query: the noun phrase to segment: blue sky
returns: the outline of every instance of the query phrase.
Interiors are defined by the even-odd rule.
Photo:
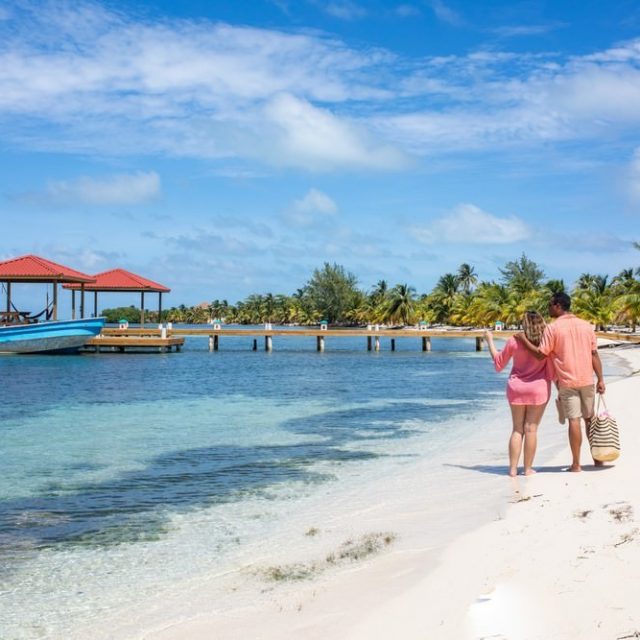
[[[611,2],[412,0],[235,0],[67,2],[8,0],[0,6],[0,259],[33,252],[91,273],[120,266],[171,286],[168,305],[226,298],[233,303],[251,293],[292,293],[325,261],[343,264],[367,290],[381,278],[429,292],[440,275],[469,261],[482,279],[499,279],[499,268],[524,252],[542,266],[547,276],[571,283],[583,272],[611,274],[640,263],[640,254],[631,244],[640,238],[640,5],[634,1]]]

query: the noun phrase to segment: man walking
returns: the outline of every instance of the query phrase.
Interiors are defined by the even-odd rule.
[[[549,314],[556,320],[547,326],[539,347],[534,346],[522,333],[515,336],[540,359],[547,357],[551,358],[555,368],[561,406],[569,423],[568,433],[572,457],[571,472],[581,472],[580,453],[582,441],[581,416],[584,420],[586,429],[593,415],[595,394],[593,380],[594,372],[597,379],[596,389],[598,393],[605,393],[605,387],[601,361],[598,354],[596,337],[592,325],[570,313],[571,299],[565,292],[553,294],[549,304]],[[594,460],[595,465],[603,464]]]

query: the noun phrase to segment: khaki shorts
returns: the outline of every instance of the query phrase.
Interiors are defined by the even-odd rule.
[[[594,384],[577,388],[560,388],[558,392],[558,396],[565,417],[569,419],[582,418],[588,418],[592,417],[594,408],[595,390]]]

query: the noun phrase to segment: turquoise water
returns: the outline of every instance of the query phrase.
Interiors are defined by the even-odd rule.
[[[419,339],[397,339],[397,351],[367,352],[361,340],[346,338],[328,340],[326,353],[316,353],[314,338],[274,339],[274,352],[250,351],[250,339],[225,338],[218,352],[208,353],[206,339],[189,338],[181,354],[110,354],[67,356],[12,356],[1,359],[0,446],[0,577],[0,619],[5,620],[3,638],[73,638],[73,625],[86,631],[95,620],[106,619],[126,603],[153,596],[168,585],[200,575],[232,570],[281,535],[285,520],[297,510],[315,514],[320,501],[328,518],[344,487],[358,488],[360,500],[368,501],[366,486],[382,474],[398,478],[405,467],[464,441],[474,427],[472,416],[503,403],[505,377],[496,375],[486,353],[475,353],[475,340],[433,340],[433,352],[421,353]]]
[[[387,455],[358,444],[411,439],[417,432],[404,426],[411,419],[425,419],[425,400],[438,403],[427,412],[432,429],[484,392],[500,389],[504,383],[489,372],[487,354],[475,354],[472,341],[449,341],[442,345],[459,351],[438,350],[425,354],[408,344],[394,353],[367,353],[350,339],[341,338],[336,351],[318,354],[288,341],[271,354],[241,350],[241,339],[229,340],[229,350],[208,354],[205,341],[192,339],[181,354],[109,354],[69,357],[34,356],[5,358],[1,363],[4,385],[0,407],[2,479],[0,486],[0,533],[4,560],[19,561],[24,549],[126,543],[158,535],[170,511],[180,512],[238,500],[295,481],[312,485],[334,480],[312,469],[315,462],[358,463]],[[464,378],[466,385],[451,384]]]

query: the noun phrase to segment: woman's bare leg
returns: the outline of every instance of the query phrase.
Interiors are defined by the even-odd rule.
[[[516,405],[510,404],[512,416],[513,428],[509,443],[509,475],[514,478],[517,474],[517,466],[522,451],[524,435],[524,429],[526,405]]]
[[[542,418],[546,405],[527,405],[526,408],[524,423],[524,475],[531,475],[535,473],[532,467],[537,447],[537,432],[538,426]]]

